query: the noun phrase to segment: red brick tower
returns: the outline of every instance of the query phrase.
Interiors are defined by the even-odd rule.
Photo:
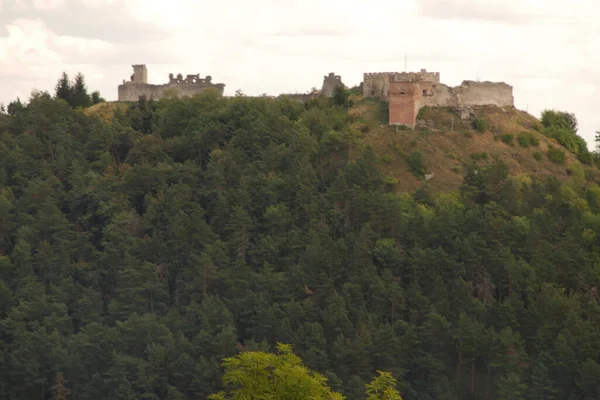
[[[418,82],[410,81],[391,81],[389,84],[389,125],[404,125],[414,129],[419,109],[419,105],[421,97],[421,88]]]

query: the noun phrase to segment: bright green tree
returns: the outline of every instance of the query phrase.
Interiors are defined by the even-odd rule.
[[[293,353],[290,345],[277,343],[277,354],[259,351],[243,352],[234,357],[225,358],[223,364],[225,371],[222,381],[228,388],[227,392],[221,392],[208,396],[211,400],[263,398],[268,399],[313,399],[342,400],[344,396],[331,390],[326,384],[327,380],[323,375],[311,371],[302,364],[302,360]]]
[[[391,373],[377,370],[379,376],[375,377],[370,383],[366,384],[366,390],[367,400],[403,400],[396,388],[396,380]]]

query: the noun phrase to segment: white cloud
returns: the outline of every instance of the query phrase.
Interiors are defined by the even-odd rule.
[[[34,0],[34,4],[33,5],[35,9],[39,9],[43,10],[64,7],[66,3],[66,0]]]
[[[594,130],[600,128],[600,114],[594,108],[600,77],[600,27],[597,21],[600,5],[596,0],[577,0],[568,5],[558,0],[360,0],[353,2],[337,0],[257,0],[250,2],[239,0],[172,0],[168,2],[153,0],[0,0],[0,85],[3,89],[0,102],[9,102],[19,93],[28,95],[32,87],[51,90],[63,69],[70,74],[83,71],[91,88],[98,89],[109,99],[116,99],[117,85],[131,74],[131,63],[146,63],[150,81],[166,82],[168,73],[201,73],[226,84],[226,93],[231,94],[238,88],[249,94],[304,91],[321,84],[322,77],[329,72],[340,73],[347,85],[359,84],[364,72],[404,70],[404,55],[408,54],[408,69],[439,71],[444,82],[455,86],[465,79],[501,80],[513,85],[517,106],[538,115],[545,108],[556,108],[574,112],[580,121],[580,134],[592,143]]]

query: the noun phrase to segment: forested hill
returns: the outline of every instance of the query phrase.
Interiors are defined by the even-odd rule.
[[[105,120],[42,93],[0,118],[0,399],[201,399],[221,389],[221,360],[242,350],[274,351],[276,342],[289,343],[307,366],[327,376],[331,388],[353,399],[363,399],[365,385],[378,369],[393,373],[405,400],[444,400],[594,399],[600,397],[600,237],[600,189],[594,182],[593,156],[580,146],[567,114],[551,113],[508,140],[491,118],[481,114],[470,127],[456,119],[449,133],[437,130],[447,111],[423,110],[424,120],[433,120],[435,126],[412,132],[379,127],[378,103],[320,99],[302,103],[286,98],[220,98],[209,92],[189,100],[168,99],[122,106]],[[497,148],[528,153],[542,173],[525,175],[501,151],[440,157],[456,164],[456,190],[436,190],[436,177],[423,184],[429,155],[419,145],[438,138],[451,144],[453,137],[474,142],[491,139]],[[396,135],[395,144],[406,134],[410,150],[378,147],[377,134]],[[409,171],[419,190],[397,193],[404,183],[392,167]],[[439,120],[425,114],[439,112]]]

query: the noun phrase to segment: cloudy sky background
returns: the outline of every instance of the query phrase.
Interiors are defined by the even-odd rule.
[[[514,86],[516,106],[537,116],[547,107],[576,113],[580,126],[580,133],[593,149],[594,130],[600,129],[598,100],[600,80],[600,2],[596,0],[407,0],[301,0],[216,0],[0,0],[0,102],[7,103],[19,96],[27,100],[33,88],[51,91],[63,70],[72,76],[79,71],[83,73],[91,90],[99,90],[107,100],[116,100],[118,83],[132,75],[131,64],[146,63],[150,83],[166,83],[169,73],[212,75],[214,82],[224,82],[229,96],[239,89],[250,95],[304,92],[321,85],[324,74],[335,71],[349,87],[361,82],[363,72],[404,71],[404,56],[408,53],[408,70],[440,71],[442,82],[453,86],[465,79],[504,81]]]

